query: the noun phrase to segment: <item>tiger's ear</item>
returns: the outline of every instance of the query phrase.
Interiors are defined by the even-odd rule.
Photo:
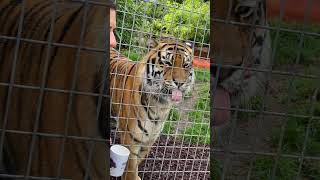
[[[147,47],[150,48],[155,48],[158,44],[158,42],[154,39],[148,39],[147,42]]]

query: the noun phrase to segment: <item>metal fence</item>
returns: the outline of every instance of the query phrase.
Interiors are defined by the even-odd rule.
[[[281,0],[277,1],[248,1],[244,0],[234,1],[215,1],[213,7],[217,13],[212,19],[213,37],[213,53],[214,59],[213,66],[218,70],[211,74],[217,79],[226,71],[232,69],[234,75],[241,77],[235,80],[243,83],[237,87],[223,83],[231,80],[226,78],[220,82],[214,81],[214,88],[220,85],[231,89],[232,94],[231,99],[235,100],[232,104],[232,118],[226,125],[213,127],[213,142],[211,158],[211,179],[319,179],[320,156],[319,122],[320,118],[319,67],[319,49],[320,45],[319,22],[315,12],[318,2],[310,0],[300,1]],[[237,54],[236,49],[228,50],[228,45],[241,42],[248,42],[248,46],[242,50],[243,54]],[[249,37],[243,40],[235,40],[231,41],[224,37],[227,32],[234,32],[238,36]],[[235,59],[240,58],[248,63],[233,64],[226,63],[231,56]],[[272,49],[266,54],[264,50],[256,51],[257,44],[263,45],[263,49],[267,49],[269,44]],[[225,27],[223,34],[214,31],[217,26]],[[250,85],[254,87],[261,87],[259,91],[251,94]],[[225,38],[224,46],[214,43]],[[255,63],[257,55],[262,62]],[[253,81],[249,79],[253,77],[257,77]],[[213,113],[218,107],[213,107]],[[267,61],[263,67],[263,61]]]
[[[108,128],[107,121],[109,95],[105,92],[108,88],[105,80],[107,76],[107,59],[109,51],[107,28],[109,20],[108,11],[109,2],[103,1],[60,1],[26,0],[20,1],[2,0],[0,4],[0,102],[1,137],[0,143],[1,179],[107,179],[108,156],[109,156],[107,136]]]
[[[109,110],[108,83],[107,79],[109,50],[107,29],[108,23],[107,8],[109,4],[105,1],[98,0],[94,1],[55,1],[32,0],[16,1],[5,0],[0,2],[0,56],[1,70],[0,75],[1,124],[1,160],[2,164],[0,177],[4,178],[43,179],[107,179],[107,172],[109,151],[106,145],[108,137],[108,128],[106,117]],[[161,178],[172,179],[209,179],[209,69],[195,68],[196,81],[192,93],[185,95],[183,106],[173,108],[161,134],[145,161],[139,168],[141,179],[157,179]],[[163,27],[167,26],[184,27],[183,31],[166,29],[166,35],[174,35],[176,39],[189,41],[197,51],[197,58],[204,62],[209,58],[209,44],[208,40],[209,28],[209,2],[191,1],[183,5],[182,1],[173,3],[169,1],[128,1],[117,1],[118,41],[117,51],[138,62],[145,55],[146,51],[143,40],[153,35],[161,39]],[[117,143],[118,128],[112,132],[113,138],[112,143]],[[167,20],[178,11],[180,20],[172,18],[175,22]],[[192,7],[195,3],[199,9]],[[154,27],[159,29],[149,29]],[[207,49],[205,53],[202,49]]]
[[[144,162],[139,165],[139,176],[143,179],[209,179],[209,148],[210,138],[209,123],[210,119],[209,94],[209,88],[210,76],[209,67],[197,67],[195,64],[195,83],[193,89],[189,94],[185,94],[182,103],[176,105],[171,109],[170,114],[158,139],[151,147],[151,151],[147,156]],[[151,1],[129,0],[117,0],[117,28],[116,32],[118,39],[118,45],[116,49],[121,54],[138,63],[146,54],[148,50],[146,41],[151,38],[158,40],[165,38],[171,38],[183,42],[188,42],[193,45],[195,62],[209,63],[210,48],[209,43],[209,2],[205,2],[201,0],[191,1],[173,1],[161,0]],[[113,137],[113,143],[120,143],[119,137],[121,132],[124,133],[124,130],[120,130],[116,125],[112,131]],[[111,89],[117,90],[111,83]],[[134,122],[135,118],[127,120]],[[113,106],[118,103],[112,102]]]
[[[311,0],[299,1],[303,10],[302,20],[295,23],[288,21],[289,8],[290,0],[268,1],[232,0],[211,2],[214,9],[209,17],[209,1],[191,0],[177,1],[157,0],[150,1],[128,0],[117,0],[117,51],[138,63],[147,52],[146,41],[153,36],[159,39],[165,36],[172,36],[178,40],[190,42],[193,46],[194,53],[194,61],[204,65],[209,58],[214,71],[210,74],[216,80],[210,82],[214,89],[209,89],[210,70],[195,66],[195,85],[192,92],[184,96],[183,103],[172,108],[163,130],[144,162],[139,167],[139,176],[144,179],[320,179],[320,133],[319,50],[320,44],[319,21],[312,22],[319,1]],[[107,3],[102,0],[91,1],[75,0],[58,1],[28,0],[21,1],[1,0],[0,5],[0,104],[1,129],[0,150],[1,169],[0,176],[3,179],[107,179],[108,155],[107,140],[109,127],[105,117],[109,112],[109,102],[107,77],[108,71],[106,60],[109,54],[107,29],[109,17],[106,12]],[[231,93],[231,105],[232,118],[226,125],[215,127],[211,122],[211,132],[209,113],[213,114],[223,107],[210,106],[209,90],[214,98],[216,88],[221,86],[225,88]],[[119,129],[115,126],[111,131],[112,144],[119,143]],[[279,10],[276,16],[267,16],[268,12],[272,12],[274,2],[279,2]],[[213,34],[210,48],[209,37],[209,24]],[[229,59],[242,61],[236,63],[230,63]],[[262,50],[255,45],[261,45]]]

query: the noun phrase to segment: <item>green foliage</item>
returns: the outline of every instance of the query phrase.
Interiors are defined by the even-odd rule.
[[[130,60],[135,61],[139,61],[143,58],[139,53],[131,52],[133,51],[129,52],[128,50],[124,50],[120,53],[122,54],[130,59]]]
[[[320,55],[320,38],[312,36],[303,36],[303,40],[302,47],[300,47],[300,35],[295,32],[289,32],[281,31],[279,34],[279,38],[277,43],[276,56],[276,62],[275,60],[276,65],[295,64],[297,56],[300,55],[299,59],[300,64],[307,65],[313,64],[318,56]],[[306,32],[310,32],[319,33],[319,26],[313,25],[307,25],[304,29],[301,23],[285,23],[278,20],[274,20],[269,23],[273,26],[281,25],[279,26],[282,28],[298,30],[302,30]],[[271,36],[274,43],[276,31],[271,31]]]
[[[211,156],[210,163],[210,169],[211,167],[210,174],[211,179],[210,177],[210,179],[214,180],[221,179],[222,168],[220,162],[214,158],[212,157]]]
[[[210,7],[209,2],[204,2],[201,0],[185,0],[182,4],[174,2],[168,0],[166,4],[170,7],[166,10],[167,12],[163,17],[163,19],[156,19],[152,24],[154,29],[158,34],[161,32],[172,35],[178,38],[188,40],[194,40],[198,42],[202,42],[209,43],[209,14]]]
[[[254,163],[253,168],[252,179],[255,180],[267,180],[272,179],[272,173],[275,163],[274,157],[265,157],[261,156],[257,157]],[[276,172],[275,179],[288,180],[294,179],[297,175],[298,168],[300,163],[297,159],[280,157],[277,167]],[[302,166],[300,177],[304,177],[301,179],[306,179],[315,180],[319,179],[320,175],[320,162],[316,161],[304,160]]]
[[[202,42],[209,43],[209,2],[203,2],[203,0],[186,0],[182,2],[175,2],[171,0],[159,0],[152,2],[148,2],[137,0],[116,0],[118,10],[117,17],[117,30],[116,32],[119,42],[121,41],[122,46],[137,45],[141,45],[145,43],[146,33],[150,33],[157,36],[167,34],[165,35],[170,35],[186,40],[195,40],[198,42]]]
[[[257,157],[254,163],[253,171],[252,175],[252,179],[257,180],[267,180],[272,179],[272,173],[275,163],[274,165],[275,162],[273,157]],[[295,176],[296,178],[296,173],[298,168],[297,163],[295,160],[291,159],[280,158],[278,162],[278,163],[276,171],[276,175],[275,179],[288,180],[294,179]]]
[[[175,122],[180,120],[180,114],[177,109],[174,108],[172,109],[171,110],[167,120],[165,124],[164,123],[163,133],[166,134],[170,135],[170,134],[174,133],[174,124]]]
[[[304,162],[302,166],[302,169],[303,175],[306,179],[313,180],[318,180],[320,176],[320,162],[318,161],[316,161],[304,160]]]
[[[209,125],[210,117],[210,105],[209,86],[210,85],[206,84],[200,88],[199,93],[199,97],[194,106],[194,110],[189,112],[188,115],[188,119],[193,123],[188,127],[187,127],[184,133],[184,137],[185,139],[194,143],[210,144],[210,129]]]
[[[200,144],[210,144],[210,135],[209,122],[197,123],[199,122],[194,122],[192,125],[192,127],[187,128],[184,133],[185,134],[184,137],[187,141],[190,141],[195,144],[199,143]]]
[[[140,30],[140,28],[145,26],[148,22],[147,23],[146,18],[142,17],[145,11],[144,6],[145,2],[144,1],[136,0],[118,0],[116,1],[117,7],[117,26],[116,35],[118,38],[117,42],[121,42],[121,44],[127,44],[122,46],[128,46],[132,45],[137,44],[136,39],[139,35],[135,30]]]
[[[320,123],[317,119],[304,118],[300,118],[296,117],[288,116],[287,121],[285,128],[284,133],[281,152],[288,154],[300,154],[303,150],[303,145],[306,140],[306,146],[305,155],[310,156],[316,156],[320,154]],[[285,105],[287,105],[288,98],[290,98],[290,102],[288,108],[288,113],[290,114],[305,115],[310,116],[312,111],[311,97],[313,96],[315,91],[317,87],[315,80],[303,78],[295,78],[292,82],[286,81],[280,91],[280,96],[282,96],[282,100],[280,102]],[[317,179],[314,177],[319,177],[320,171],[319,167],[319,163],[304,162],[302,169],[302,173],[304,178],[311,179]],[[281,132],[281,128],[274,130],[273,137],[271,143],[274,148],[277,148],[279,144]],[[312,115],[319,117],[320,113],[320,102],[316,101],[313,105],[314,111]],[[306,139],[307,128],[309,123],[311,123],[307,140]],[[289,89],[292,91],[289,97]],[[299,165],[297,161],[296,166]]]
[[[262,96],[254,96],[245,104],[241,104],[240,108],[243,109],[256,110],[260,110],[262,106],[263,102],[262,101]],[[248,112],[238,111],[238,118],[241,119],[246,119],[250,117],[256,117],[259,113]]]
[[[196,82],[210,82],[210,71],[208,70],[199,69],[195,68],[195,78]]]
[[[288,112],[291,114],[306,115],[310,116],[311,110],[311,98],[315,92],[316,86],[315,80],[303,78],[297,78],[293,80],[292,85],[288,82],[284,83],[285,88],[281,88],[282,90],[281,94],[283,97],[281,103],[286,105],[288,98],[290,98],[290,102]],[[310,120],[309,118],[301,118],[293,117],[289,116],[284,134],[283,147],[283,151],[287,153],[301,153],[305,139],[305,135],[307,130],[306,128]],[[315,154],[320,153],[320,126],[318,122],[313,120],[311,128],[308,136],[306,152],[310,154]],[[280,137],[281,131],[279,129],[275,131],[273,139],[273,146],[278,146],[278,142]],[[314,103],[314,116],[319,116],[320,108],[320,102],[318,101]],[[289,93],[289,87],[292,91],[289,97]]]

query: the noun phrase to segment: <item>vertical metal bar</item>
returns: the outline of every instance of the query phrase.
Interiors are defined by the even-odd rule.
[[[204,126],[206,123],[204,115],[206,113],[205,108],[206,110],[206,106],[203,110],[204,111],[202,115],[203,120],[202,118],[201,126]],[[192,174],[194,167],[195,160],[192,161],[190,176],[189,177],[190,180],[191,180],[192,176]],[[200,131],[198,135],[197,133],[198,138],[197,140],[196,147],[200,147],[199,142],[200,138],[204,138],[206,137],[201,137]],[[199,55],[199,59],[201,56],[201,52],[204,42],[204,36],[202,39],[200,51]],[[205,28],[209,20],[208,15],[206,18]],[[196,38],[198,28],[196,28],[196,32],[194,38],[194,43]],[[185,161],[185,165],[184,167],[183,174],[186,170],[186,162],[188,161]],[[202,158],[199,159],[202,159],[204,155],[204,147],[202,150]],[[200,19],[200,18],[204,18],[202,17],[201,17],[198,19],[197,26],[198,27]],[[202,8],[202,6],[201,6],[199,11],[201,12]],[[187,156],[188,156],[190,148],[189,150],[188,148]],[[209,99],[206,99],[205,102],[209,101]],[[197,149],[199,148],[196,148],[195,153],[197,153]],[[197,175],[197,179],[199,175],[199,173],[198,172]],[[199,167],[200,168],[201,166],[201,161]],[[198,108],[195,110],[199,110],[199,108]],[[190,144],[191,142],[191,137],[190,139]],[[209,92],[208,93],[209,95]]]
[[[103,100],[103,95],[105,94],[109,95],[109,75],[110,55],[110,28],[109,30],[110,24],[110,8],[107,8],[107,14],[105,21],[106,23],[104,27],[104,31],[106,35],[106,41],[105,39],[106,44],[104,45],[105,49],[103,64],[104,70],[103,68],[102,78],[103,82],[102,83],[102,91],[99,96],[97,110],[97,121],[100,119],[101,111]],[[90,170],[90,160],[91,162],[94,146],[96,142],[92,141],[90,144],[89,157],[87,163],[87,165],[86,172],[84,180],[89,180],[90,178],[89,174]],[[107,139],[109,142],[109,138],[110,132],[109,134],[110,128],[109,130],[110,124],[109,126],[110,120],[110,113],[109,109],[110,103],[109,105],[110,99],[106,97],[105,104],[103,104],[107,110],[106,114],[105,114],[107,119],[106,119],[108,123],[107,128]],[[109,157],[106,157],[107,159],[107,171],[109,171]],[[109,152],[108,155],[109,156]]]
[[[270,69],[266,72],[267,74],[267,82],[265,86],[264,87],[264,91],[262,101],[262,105],[260,108],[259,113],[258,124],[256,129],[255,127],[255,132],[252,149],[252,156],[253,156],[250,161],[249,170],[247,175],[247,179],[249,180],[251,176],[253,165],[254,162],[256,158],[255,151],[256,153],[256,148],[255,144],[257,143],[258,139],[258,134],[261,128],[261,124],[263,120],[264,122],[265,115],[263,114],[263,110],[264,112],[266,107],[266,103],[268,92],[268,87],[269,82],[271,79],[272,69],[275,57],[276,47],[275,47],[273,51],[273,55],[270,60]],[[277,39],[275,41],[278,45],[278,39]],[[267,20],[267,17],[266,18]]]
[[[188,157],[190,150],[191,143],[192,139],[192,135],[189,141],[188,147],[189,147],[187,151],[187,154],[184,165],[184,170],[182,172],[182,178],[184,178],[185,170],[187,161],[189,160]],[[181,156],[184,140],[184,138],[183,139],[181,143],[179,154],[179,160]],[[179,30],[180,29],[182,22],[182,18],[180,18],[179,26]],[[174,153],[174,152],[172,149],[171,158],[172,160],[172,157]],[[177,175],[177,171],[175,174],[174,179],[176,179]],[[182,11],[185,11],[185,6],[183,6]],[[176,135],[174,140],[176,143],[177,137]],[[169,162],[169,168],[171,165],[171,159]],[[194,7],[194,0],[192,0],[192,4]],[[189,13],[195,13],[192,8],[192,11]],[[179,164],[176,168],[176,172],[178,169]],[[183,134],[183,138],[184,136],[185,138],[185,131]],[[202,8],[202,7],[201,5],[200,12]],[[190,27],[187,29],[191,29]],[[172,21],[174,20],[173,18]],[[199,18],[198,21],[199,23]],[[197,33],[197,28],[196,31]],[[195,35],[196,37],[196,34]],[[189,121],[189,118],[188,119]],[[185,129],[186,131],[186,128]],[[159,178],[160,180],[160,177]]]
[[[308,139],[309,135],[313,120],[312,115],[314,114],[315,110],[315,104],[317,100],[317,94],[319,93],[319,89],[316,89],[315,92],[312,97],[311,102],[310,119],[309,117],[307,128],[306,134],[304,139],[303,148],[301,154],[299,158],[300,163],[299,164],[298,170],[296,178],[296,180],[299,180],[301,172],[304,159],[305,154],[308,141]]]
[[[48,45],[45,61],[44,67],[44,71],[42,75],[40,91],[40,95],[37,104],[36,120],[33,128],[31,145],[30,146],[29,156],[28,157],[26,175],[24,179],[29,179],[29,174],[30,176],[32,166],[33,152],[35,145],[36,141],[39,137],[35,134],[38,132],[40,121],[41,112],[45,90],[47,76],[48,74],[48,69],[50,56],[52,43],[54,27],[54,23],[56,12],[56,0],[51,0],[53,4],[54,9],[51,14],[50,32],[49,33],[47,47]]]
[[[301,157],[299,159],[300,163],[299,164],[298,170],[296,178],[298,180],[301,173],[303,162],[304,157],[308,140],[308,138],[309,134],[313,119],[312,117],[314,113],[315,109],[315,105],[317,93],[318,93],[319,89],[316,89],[314,94],[311,100],[311,104],[310,117],[308,122],[307,129],[304,141],[303,148],[301,153]],[[306,27],[310,13],[311,7],[313,0],[307,0],[306,9],[305,8],[304,18],[304,22],[303,27]],[[303,48],[304,34],[305,33],[301,33],[300,36],[299,50]],[[297,55],[296,64],[299,64],[301,53],[301,51],[297,51],[299,52]],[[304,28],[303,29],[304,31]]]
[[[125,21],[125,15],[127,15],[123,12],[121,13],[124,13],[122,21],[122,27],[116,27],[121,29],[121,34],[123,34],[124,27]],[[110,72],[115,74],[113,75],[116,77],[117,77],[119,72],[118,71],[119,66],[117,64],[115,69],[114,67],[115,72]],[[119,48],[118,50],[120,53],[122,42],[122,38],[121,36],[120,41],[118,44]],[[115,140],[117,136],[117,134],[116,132],[120,131],[119,130],[117,126],[115,133],[114,134],[114,140]],[[114,78],[114,81],[112,86],[109,87],[115,89],[116,78]],[[121,105],[117,113],[118,114],[120,114],[121,109]],[[121,98],[121,102],[123,102],[123,94],[122,92]],[[128,0],[125,0],[125,7],[126,7]],[[114,91],[112,91],[111,96],[112,97],[114,95]],[[110,103],[113,104],[112,99],[113,98],[111,98]],[[126,70],[127,72],[128,66],[128,62],[127,65]],[[123,83],[123,88],[121,89],[124,89],[124,85]],[[125,77],[123,78],[126,78],[126,74]],[[118,122],[117,124],[119,124]],[[120,54],[119,55],[120,57]],[[121,75],[121,72],[120,73]]]
[[[155,169],[156,161],[156,157],[153,162],[151,173],[151,180],[153,177],[153,172],[155,171],[154,167]],[[160,141],[159,141],[156,146],[156,151],[155,151],[156,153],[156,155],[159,149],[159,147]],[[160,30],[159,36],[162,37],[163,29],[162,27]],[[166,4],[161,4],[163,5],[167,8],[169,9],[173,7],[170,6],[170,7]],[[164,22],[164,18],[162,18],[161,21],[162,24]],[[166,146],[168,143],[168,136],[166,140]],[[154,18],[155,16],[155,10],[153,16]],[[172,1],[175,3],[176,3],[176,0]],[[163,161],[164,157],[163,156],[162,163],[164,160]],[[173,16],[171,19],[173,20]],[[159,173],[160,175],[160,172]]]
[[[7,125],[8,123],[9,109],[11,105],[11,100],[13,88],[14,80],[15,80],[16,68],[18,59],[19,49],[21,41],[21,36],[23,28],[24,15],[25,11],[25,1],[22,1],[21,8],[21,10],[19,20],[19,24],[16,42],[16,45],[14,51],[14,56],[13,63],[10,76],[10,81],[6,98],[6,103],[4,115],[4,119],[2,127],[1,137],[0,144],[0,162],[3,162],[3,152],[5,136]]]
[[[225,178],[227,171],[228,166],[230,159],[232,141],[235,131],[237,120],[238,115],[239,111],[240,103],[237,103],[235,108],[236,110],[234,117],[235,118],[231,118],[231,130],[229,138],[226,146],[227,146],[225,150],[226,156],[225,161],[224,159],[222,174],[221,179],[225,179]],[[246,63],[247,58],[249,58],[249,56],[245,59],[243,59],[243,61],[240,67],[244,67],[244,66]],[[231,15],[231,14],[232,3],[228,3],[231,4],[229,7],[230,8],[229,10],[228,17],[232,16]],[[244,79],[244,75],[242,74],[240,78],[241,84],[243,84]],[[250,39],[250,42],[253,37],[253,31],[250,31],[250,36],[249,41]],[[250,50],[250,46],[247,50],[249,55],[251,53]],[[255,22],[253,21],[252,23],[254,24]],[[255,9],[256,11],[256,8]]]
[[[285,118],[283,126],[281,128],[280,140],[278,145],[277,154],[275,157],[275,164],[272,171],[272,178],[273,180],[276,179],[276,175],[277,167],[279,162],[279,158],[280,158],[283,141],[287,122],[288,122],[288,113],[290,112],[286,112],[285,117],[283,118]],[[291,101],[291,94],[295,89],[295,85],[293,85],[294,76],[292,76],[290,80],[289,94],[287,102],[287,106],[288,108]],[[303,33],[301,33],[300,36],[298,54],[297,52],[296,64],[298,64],[300,60],[301,54],[301,50],[303,47]],[[304,26],[306,25],[308,17],[308,10],[310,10],[311,6],[310,7],[312,0],[307,0],[307,5],[304,16]],[[303,162],[303,158],[302,157],[301,162]],[[279,12],[282,13],[283,15],[283,12]],[[284,11],[284,9],[281,10]],[[297,177],[298,179],[298,174]]]
[[[67,113],[65,123],[64,136],[62,140],[62,143],[59,155],[58,167],[57,178],[61,178],[62,174],[63,166],[64,153],[65,149],[65,144],[67,139],[69,123],[70,121],[74,94],[73,91],[75,90],[76,86],[76,80],[77,78],[80,61],[80,53],[83,46],[84,36],[87,21],[88,7],[88,0],[84,0],[86,1],[82,2],[84,7],[84,13],[82,17],[82,22],[80,38],[79,44],[77,50],[76,57],[76,61],[74,67],[74,72],[72,78],[71,92],[70,93],[68,98]]]
[[[158,180],[161,176],[160,177],[161,173],[163,165],[165,154],[164,155],[162,158],[159,173],[158,171],[159,175]],[[151,178],[153,177],[153,173],[155,170],[154,171],[156,160],[157,159],[155,159],[152,166],[151,174]],[[159,37],[160,35],[160,39],[162,37],[163,29],[162,27],[160,30]],[[165,148],[164,150],[164,154],[166,151],[166,147],[168,144],[168,138],[170,137],[167,137],[166,142]],[[159,148],[160,140],[156,146],[156,152],[158,152]],[[173,8],[173,6],[169,6],[166,4],[162,4],[165,5],[168,9]],[[165,21],[163,17],[161,20],[161,24],[162,23]],[[171,19],[171,24],[173,21],[173,16]],[[176,3],[176,0],[174,0],[173,3],[173,4]],[[170,168],[170,163],[169,166]]]

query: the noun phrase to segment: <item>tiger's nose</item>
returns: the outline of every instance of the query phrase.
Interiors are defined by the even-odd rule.
[[[173,82],[174,80],[174,82],[177,86],[179,89],[184,83],[185,82],[181,82],[174,79]]]

